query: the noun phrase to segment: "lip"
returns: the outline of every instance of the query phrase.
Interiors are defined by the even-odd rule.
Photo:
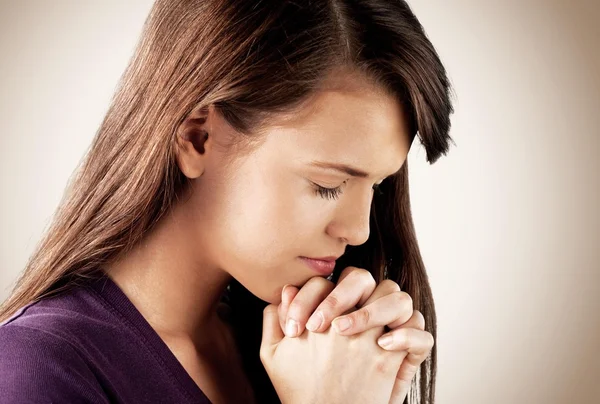
[[[313,258],[304,257],[300,257],[310,268],[321,275],[329,276],[333,271],[335,267],[336,261],[334,260],[338,257],[326,257],[317,259]]]
[[[340,257],[338,256],[329,256],[327,257],[303,257],[301,258],[306,258],[314,260],[327,261],[335,261]]]

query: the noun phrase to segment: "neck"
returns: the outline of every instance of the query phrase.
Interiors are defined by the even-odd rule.
[[[208,257],[199,257],[196,235],[188,233],[190,219],[182,208],[175,208],[171,214],[167,217],[132,250],[123,255],[106,268],[106,272],[132,302],[149,323],[159,334],[176,338],[188,338],[200,344],[221,331],[216,329],[221,324],[217,311],[221,297],[232,278],[228,273],[212,264]]]

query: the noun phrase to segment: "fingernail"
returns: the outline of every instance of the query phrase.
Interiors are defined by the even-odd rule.
[[[288,319],[286,325],[286,336],[290,337],[294,337],[297,335],[298,331],[298,324],[295,320],[291,319]]]
[[[339,318],[334,321],[334,325],[336,329],[337,332],[342,332],[350,328],[351,324],[351,321],[346,317],[341,317],[343,318]]]
[[[377,340],[378,344],[383,348],[389,348],[391,345],[393,341],[393,337],[390,335],[384,335]]]
[[[319,311],[318,313],[314,313],[310,318],[306,325],[306,328],[313,332],[319,328],[320,328],[324,320],[322,312]]]

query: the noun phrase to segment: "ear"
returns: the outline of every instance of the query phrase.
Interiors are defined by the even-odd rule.
[[[178,127],[176,139],[177,145],[176,149],[177,163],[180,169],[186,177],[192,179],[200,177],[203,173],[205,169],[207,155],[212,148],[213,141],[214,136],[209,133],[208,125],[214,111],[211,111],[209,107],[205,107],[192,111]]]

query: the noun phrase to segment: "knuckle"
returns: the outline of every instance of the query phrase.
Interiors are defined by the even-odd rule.
[[[367,271],[368,275],[365,275],[363,278],[364,285],[369,288],[373,289],[375,288],[377,284],[373,276],[370,272]]]
[[[348,275],[358,279],[358,281],[366,286],[371,286],[375,284],[376,283],[374,278],[372,274],[368,270],[361,268],[355,268],[355,269],[352,273]]]
[[[412,300],[409,295],[405,293],[400,291],[401,292],[395,292],[389,296],[393,303],[394,308],[399,311],[398,316],[398,320],[401,319],[405,322],[409,320],[413,316],[412,304]]]
[[[309,285],[325,286],[332,282],[322,277],[318,276],[317,277],[313,277],[308,280],[305,284],[304,286]]]
[[[392,298],[395,305],[400,306],[402,306],[406,304],[406,300],[404,294],[403,296],[402,292],[395,292],[389,296]]]
[[[384,289],[387,293],[388,290],[390,293],[397,292],[401,291],[400,287],[397,283],[392,280],[388,279],[384,279],[380,284],[380,287]]]
[[[427,347],[430,349],[432,349],[435,343],[435,340],[432,334],[431,333],[427,333],[426,335],[427,341]]]
[[[371,275],[369,271],[363,268],[356,268],[356,269],[354,272],[355,276],[369,276]]]
[[[366,326],[369,325],[372,317],[372,314],[368,306],[362,308],[349,316],[354,317],[354,323],[358,325]]]
[[[359,269],[359,268],[352,266],[348,266],[341,271],[340,276],[341,277],[349,276],[351,274],[355,271]]]
[[[322,307],[325,311],[333,309],[336,309],[340,304],[340,299],[333,293],[331,293],[324,299],[322,303]]]
[[[413,311],[413,316],[415,316],[417,325],[420,329],[424,330],[426,324],[425,319],[423,315],[420,311],[416,310]]]
[[[278,306],[271,304],[270,304],[266,306],[263,311],[263,314],[271,314],[271,312],[277,313],[278,311]]]
[[[411,296],[407,293],[403,291],[399,291],[401,292],[396,292],[402,296],[402,304],[409,305],[412,312],[413,304],[413,300]]]
[[[381,374],[386,374],[390,373],[393,367],[393,364],[389,359],[388,355],[376,355],[374,363],[374,369],[376,373]]]

